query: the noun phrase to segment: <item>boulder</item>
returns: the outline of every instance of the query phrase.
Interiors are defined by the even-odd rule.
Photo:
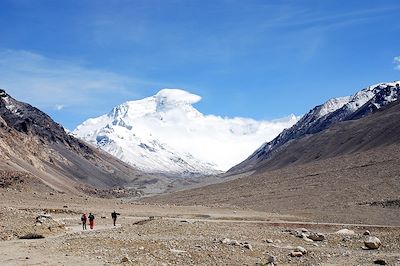
[[[233,240],[232,238],[232,240],[228,238],[226,238],[222,240],[221,239],[220,243],[230,245],[236,246],[240,246],[240,244],[237,240]]]
[[[337,230],[336,234],[347,235],[355,235],[355,232],[352,230],[346,229],[342,229],[338,231]]]
[[[364,245],[369,249],[377,249],[381,246],[381,242],[379,238],[370,236],[365,242],[364,240]]]
[[[122,263],[130,262],[130,260],[128,256],[124,256],[121,260],[121,264]]]
[[[275,263],[277,260],[276,256],[271,255],[271,257],[270,255],[267,259],[267,263]]]
[[[300,246],[298,246],[293,250],[296,252],[301,252],[303,255],[307,253],[307,251],[304,247]]]
[[[252,244],[246,243],[245,242],[242,246],[245,248],[249,249],[249,250],[253,251],[253,249],[251,245]]]
[[[313,233],[309,235],[308,238],[314,241],[324,241],[326,239],[324,235],[320,233]]]
[[[290,254],[291,257],[302,257],[303,255],[303,253],[298,251],[292,251]]]
[[[367,230],[362,234],[368,236],[372,234],[369,232],[371,231]]]

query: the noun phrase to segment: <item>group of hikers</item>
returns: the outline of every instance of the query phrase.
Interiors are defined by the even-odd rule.
[[[94,224],[95,216],[90,212],[88,216],[84,213],[82,214],[81,219],[83,230],[87,230],[87,222],[89,219],[89,225],[90,229],[92,229],[94,228]],[[118,213],[114,210],[111,214],[111,216],[113,221],[113,225],[116,226],[116,224],[117,216],[121,214],[119,213]]]

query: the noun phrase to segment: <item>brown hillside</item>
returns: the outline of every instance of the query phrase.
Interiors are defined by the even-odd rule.
[[[147,199],[148,202],[159,202],[186,205],[198,204],[215,205],[230,205],[270,212],[301,215],[317,221],[361,222],[366,223],[400,224],[400,106],[398,102],[384,109],[362,119],[340,123],[324,131],[287,144],[275,153],[273,157],[255,171],[252,175],[227,182],[200,188]]]

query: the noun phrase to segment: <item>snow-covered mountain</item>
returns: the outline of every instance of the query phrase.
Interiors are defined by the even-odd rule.
[[[196,110],[192,105],[200,101],[201,97],[180,89],[163,89],[153,96],[139,100],[126,102],[116,107],[108,114],[95,118],[89,119],[75,129],[73,133],[80,138],[99,146],[106,151],[146,172],[185,176],[205,174],[213,174],[227,169],[245,159],[249,153],[255,149],[267,139],[271,139],[280,133],[283,129],[291,126],[299,119],[293,115],[283,119],[271,121],[260,121],[244,118],[224,118],[212,115],[205,115]]]
[[[397,100],[400,94],[400,80],[393,82],[376,84],[363,89],[351,96],[330,99],[325,103],[314,108],[300,119],[295,125],[290,128],[286,129],[271,141],[265,143],[259,148],[246,160],[232,168],[229,172],[243,172],[257,167],[262,161],[266,160],[276,151],[282,148],[292,140],[301,138],[307,135],[317,133],[327,128],[336,123],[341,121],[357,119],[367,115],[374,111],[383,107],[388,104]]]

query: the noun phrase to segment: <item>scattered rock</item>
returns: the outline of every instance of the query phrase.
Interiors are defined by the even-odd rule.
[[[309,235],[308,238],[314,241],[324,241],[326,238],[323,234],[319,233],[313,233]]]
[[[336,234],[347,235],[355,235],[355,232],[352,230],[346,229],[342,229],[338,231],[337,230]]]
[[[249,249],[249,250],[253,251],[253,249],[251,245],[252,244],[246,243],[245,242],[242,246],[245,248]]]
[[[241,244],[236,240],[232,240],[228,238],[226,238],[222,240],[221,239],[220,243],[230,245],[238,246]]]
[[[301,232],[305,233],[309,231],[308,229],[303,228],[299,229],[301,230]]]
[[[387,265],[386,261],[382,259],[378,259],[374,261],[374,264],[383,265]]]
[[[187,251],[174,249],[170,249],[171,252],[177,254],[187,253]]]
[[[291,257],[302,257],[303,255],[303,253],[298,251],[292,251],[290,254]]]
[[[128,256],[124,256],[121,260],[121,264],[122,263],[130,262],[130,260]]]
[[[301,252],[303,255],[307,253],[307,251],[304,247],[298,246],[293,250],[296,252]]]
[[[271,257],[270,255],[267,259],[267,264],[273,264],[271,266],[275,264],[277,260],[276,256],[271,255]]]
[[[372,235],[371,234],[369,230],[368,230],[367,230],[362,234],[366,236]]]
[[[46,222],[48,220],[52,220],[52,218],[50,214],[41,214],[37,216],[36,219],[36,224],[42,224]]]
[[[381,246],[381,242],[379,238],[370,236],[365,242],[364,240],[364,245],[369,249],[377,249]]]
[[[272,239],[266,239],[265,242],[270,244],[274,242]]]

